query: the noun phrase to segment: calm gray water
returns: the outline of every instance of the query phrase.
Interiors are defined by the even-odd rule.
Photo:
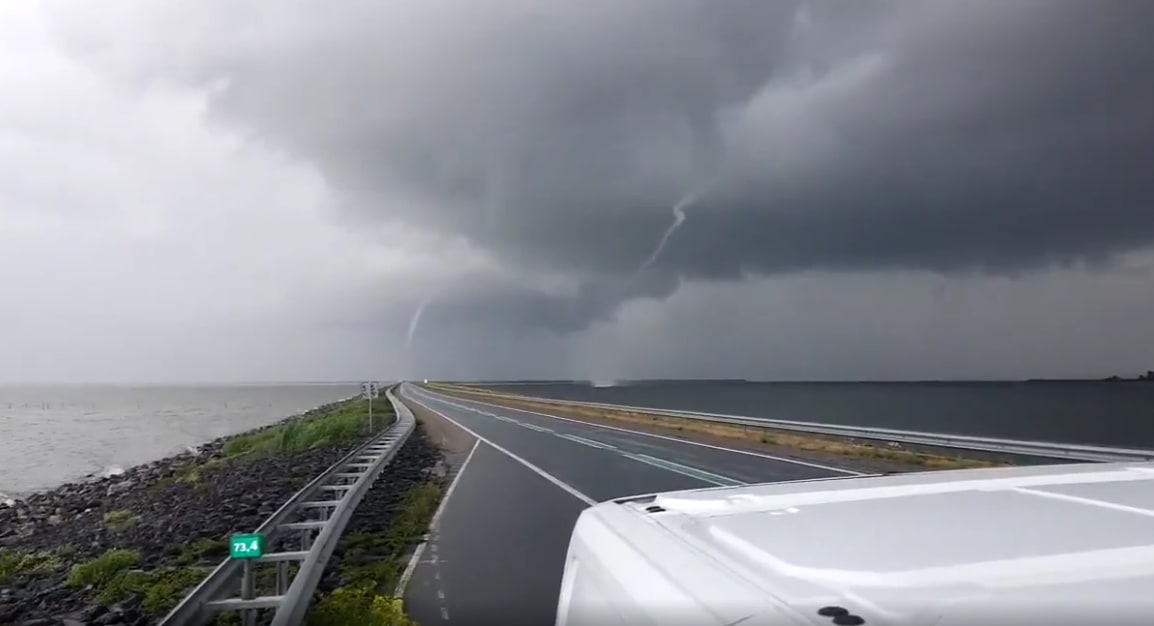
[[[1154,383],[1047,382],[851,383],[643,382],[597,388],[587,383],[492,385],[509,391],[553,398],[847,425],[870,426],[944,433],[1147,448],[1154,448]]]
[[[296,385],[292,386],[234,386],[222,387],[0,386],[0,493],[15,495],[48,488],[92,474],[110,472],[169,456],[213,439],[275,422],[290,415],[358,393],[356,385]]]

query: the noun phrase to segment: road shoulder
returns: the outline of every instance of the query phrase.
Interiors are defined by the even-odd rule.
[[[457,426],[416,403],[406,401],[434,441],[446,447],[447,464],[454,480],[431,527],[425,547],[414,561],[412,572],[403,594],[407,614],[423,626],[450,623],[457,625],[505,623],[552,624],[572,526],[586,504],[548,481],[505,454],[468,434]]]

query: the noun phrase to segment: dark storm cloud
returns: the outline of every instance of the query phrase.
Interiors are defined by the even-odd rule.
[[[565,298],[511,289],[464,290],[431,309],[429,321],[450,322],[453,315],[564,330],[580,329],[634,295],[661,296],[673,291],[676,275],[721,279],[810,268],[1020,272],[1058,263],[1107,263],[1117,253],[1147,247],[1154,241],[1154,184],[1147,170],[1154,161],[1154,4],[1135,0],[908,2],[882,1],[650,0],[327,3],[281,0],[245,12],[219,3],[220,18],[199,32],[203,62],[189,63],[181,48],[155,57],[158,72],[181,71],[200,80],[227,79],[210,104],[220,119],[315,162],[361,212],[411,221],[471,240],[517,268],[580,273],[588,286]],[[642,282],[634,274],[672,222],[671,206],[691,191],[703,195]]]
[[[631,299],[663,299],[677,289],[677,278],[667,273],[650,273],[634,277],[618,278],[611,277],[582,282],[569,289],[544,290],[518,283],[511,279],[477,278],[452,281],[425,292],[423,296],[410,294],[399,295],[389,290],[362,292],[341,299],[347,306],[330,320],[335,327],[363,332],[383,324],[395,329],[393,339],[406,340],[407,330],[417,309],[423,309],[413,334],[415,339],[423,342],[429,334],[428,329],[452,329],[467,330],[482,327],[504,326],[516,329],[533,328],[555,335],[563,335],[583,329],[592,321],[608,321],[621,302]]]
[[[421,322],[436,327],[480,325],[506,325],[516,327],[535,327],[562,334],[583,329],[591,320],[606,320],[623,300],[634,298],[660,298],[672,293],[676,287],[676,279],[666,274],[651,274],[635,279],[607,278],[593,282],[586,282],[567,293],[559,295],[542,293],[519,285],[506,283],[462,285],[429,300]]]
[[[713,276],[731,274],[742,265],[772,272],[810,266],[840,268],[925,268],[945,271],[978,268],[1005,271],[1083,260],[1097,263],[1118,252],[1149,246],[1154,235],[1154,186],[1145,165],[1154,161],[1154,82],[1138,78],[1154,71],[1154,49],[1144,34],[1154,22],[1154,6],[1127,2],[1044,2],[958,5],[890,33],[871,47],[881,52],[877,77],[851,98],[821,104],[807,114],[824,119],[836,136],[837,148],[814,176],[800,183],[753,167],[743,183],[716,198],[714,211],[701,211],[694,231],[666,260]],[[723,254],[715,241],[755,253]]]

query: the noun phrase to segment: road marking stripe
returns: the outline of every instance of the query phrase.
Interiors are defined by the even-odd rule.
[[[559,436],[590,447],[612,450],[628,458],[662,469],[690,477],[719,486],[739,486],[749,484],[743,481],[672,461],[641,453],[634,453],[621,450],[613,446],[578,436],[562,433],[553,433]],[[457,404],[448,400],[438,399],[440,402],[476,413],[483,412],[471,406]],[[520,425],[536,430],[542,430],[546,432],[554,432],[523,421]]]
[[[457,472],[445,493],[429,524],[429,535],[436,529],[442,514],[460,479],[476,452],[481,440],[477,439],[466,458]],[[403,597],[405,588],[410,580],[428,542],[427,540],[421,542],[416,548],[398,582],[394,596]],[[439,571],[435,574],[439,579]]]
[[[561,433],[557,433],[559,436],[584,445],[596,448],[608,450],[616,450],[616,447],[612,445],[584,438],[579,436]]]
[[[465,400],[465,402],[471,402],[485,406],[576,423],[589,427],[611,430],[702,447],[751,456],[797,465],[809,467],[854,476],[867,476],[867,473],[826,465],[756,452],[747,450],[743,450],[677,438],[669,436],[633,430],[621,427],[596,424],[579,420],[530,410],[499,406],[475,400]],[[432,392],[421,390],[425,393],[432,395]],[[439,397],[437,399],[442,402],[447,402]]]
[[[624,452],[623,455],[634,460],[710,483],[720,486],[738,486],[744,485],[748,483],[686,465],[644,454]]]
[[[548,428],[525,422],[517,422],[522,426],[539,432],[552,433],[553,431]]]
[[[415,403],[453,423],[470,434],[511,458],[583,502],[590,506],[596,505],[597,501],[530,462],[463,425],[458,421],[418,400],[413,399]]]

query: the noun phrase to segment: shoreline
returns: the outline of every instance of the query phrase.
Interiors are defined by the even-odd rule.
[[[54,385],[44,390],[0,388],[0,492],[21,499],[70,483],[97,480],[106,474],[184,453],[188,448],[201,446],[216,439],[263,427],[326,405],[350,399],[356,390],[350,387],[307,387],[259,388],[221,387],[186,389],[166,387],[155,390],[133,387],[80,387]]]
[[[37,488],[29,491],[6,491],[0,487],[0,509],[4,508],[6,500],[23,501],[38,494],[48,493],[68,485],[87,484],[113,478],[141,467],[190,455],[194,457],[199,456],[206,449],[219,442],[276,427],[290,421],[312,415],[328,407],[352,401],[360,396],[349,396],[283,417],[271,423],[261,426],[211,439],[202,440],[194,444],[186,444],[183,450],[176,452],[159,453],[155,458],[129,466],[127,469],[119,463],[114,463],[97,472],[75,475],[50,486]]]
[[[14,506],[0,506],[0,623],[141,625],[153,623],[227,554],[227,538],[231,533],[254,529],[303,486],[373,434],[367,430],[367,404],[362,400],[349,398],[293,415],[277,422],[203,443],[198,449],[158,459],[107,477],[89,477],[15,499]],[[377,432],[392,423],[393,409],[385,402],[374,405]]]

